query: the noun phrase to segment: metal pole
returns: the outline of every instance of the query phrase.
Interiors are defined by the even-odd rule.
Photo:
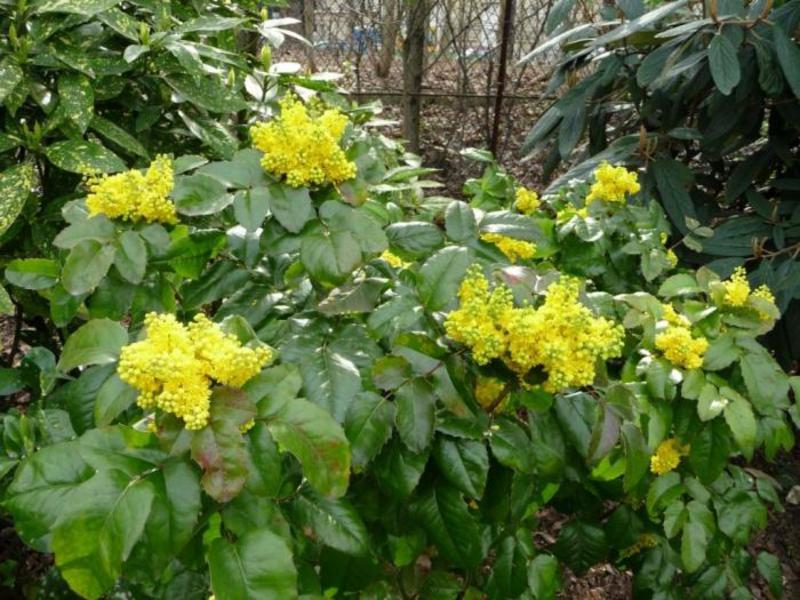
[[[499,64],[497,87],[495,101],[490,149],[494,155],[497,151],[499,142],[502,105],[504,97],[507,74],[508,51],[512,33],[513,19],[515,8],[515,0],[505,0],[503,10],[503,19],[501,37]]]

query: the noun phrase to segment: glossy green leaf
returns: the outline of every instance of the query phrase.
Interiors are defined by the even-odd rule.
[[[112,173],[125,170],[126,166],[122,160],[108,149],[96,142],[81,140],[66,140],[56,142],[45,148],[45,154],[50,162],[57,167],[63,170],[79,174],[84,174],[88,171],[98,171],[102,173]]]
[[[34,172],[32,164],[24,163],[12,167],[0,173],[0,235],[4,234],[14,223],[25,205],[34,182]]]
[[[86,323],[73,333],[67,340],[58,363],[58,369],[63,372],[67,372],[79,366],[102,365],[116,361],[122,348],[128,341],[128,332],[122,325],[109,319],[95,319]]]
[[[353,471],[358,472],[364,469],[378,454],[391,437],[395,415],[395,405],[383,397],[371,392],[362,392],[357,394],[350,405],[345,421],[345,431],[351,447]]]
[[[455,302],[460,284],[472,260],[471,252],[467,248],[447,247],[437,252],[422,265],[419,272],[421,280],[418,287],[420,296],[425,307],[433,311],[440,310]]]
[[[60,275],[61,270],[59,265],[56,261],[48,259],[32,258],[27,259],[17,259],[10,262],[7,266],[5,272],[6,279],[13,285],[27,289],[35,290],[46,289],[55,285]]]
[[[114,261],[116,250],[112,245],[105,245],[92,240],[85,240],[72,248],[64,264],[62,275],[62,282],[66,290],[71,294],[77,296],[91,292],[100,284]]]
[[[796,97],[800,97],[800,49],[797,43],[789,37],[782,27],[776,26],[771,29],[777,58],[785,77],[792,91]]]
[[[345,499],[336,499],[326,498],[318,494],[309,493],[300,495],[292,502],[291,509],[297,523],[310,529],[313,533],[314,537],[319,539],[322,543],[344,553],[359,556],[365,555],[370,551],[369,538],[366,527],[355,508]]]
[[[85,75],[75,72],[64,72],[58,79],[59,106],[64,113],[78,128],[80,132],[84,133],[93,119],[95,98],[91,81]]]
[[[119,238],[114,259],[114,266],[123,278],[132,283],[137,284],[141,282],[145,275],[147,264],[147,248],[144,240],[139,233],[129,230],[122,233]]]
[[[422,379],[415,379],[400,387],[395,394],[396,415],[395,420],[398,432],[402,440],[412,452],[418,453],[428,448],[433,438],[435,426],[435,398],[432,386],[426,381]]]
[[[434,447],[433,456],[441,472],[450,483],[470,498],[479,499],[483,496],[483,492],[486,484],[489,467],[489,456],[484,442],[464,439],[456,439],[443,436],[438,438]]]

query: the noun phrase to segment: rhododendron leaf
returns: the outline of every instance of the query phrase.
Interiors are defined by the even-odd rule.
[[[729,95],[738,84],[741,78],[741,71],[737,54],[736,48],[727,36],[720,34],[714,36],[708,47],[708,56],[710,71],[715,84],[718,90],[724,95]]]
[[[474,518],[460,493],[448,484],[440,483],[428,487],[412,505],[411,512],[427,531],[430,537],[436,544],[443,557],[458,566],[469,568],[476,566],[482,557],[480,533]]]
[[[58,363],[58,368],[63,372],[69,371],[78,366],[95,365],[105,364],[116,360],[122,347],[128,340],[128,332],[122,325],[109,319],[95,319],[86,323],[73,333],[67,340]]]
[[[305,476],[316,490],[323,495],[335,497],[342,496],[347,490],[350,472],[350,451],[348,441],[341,427],[327,411],[303,399],[296,399],[284,404],[268,423],[269,430],[276,442],[296,457],[301,464]]]
[[[292,600],[297,598],[297,573],[290,549],[282,538],[264,527],[244,534],[235,543],[223,537],[216,538],[211,544],[207,558],[211,576],[211,587],[217,600],[250,600],[256,598],[260,600]]]
[[[358,513],[347,500],[326,498],[312,492],[299,495],[292,503],[290,509],[294,517],[294,522],[303,527],[311,530],[312,535],[322,543],[344,553],[357,556],[362,556],[368,554],[370,547],[369,536],[365,525]]]

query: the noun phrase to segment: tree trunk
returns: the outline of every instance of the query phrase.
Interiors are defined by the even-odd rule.
[[[303,35],[309,43],[313,45],[315,14],[315,0],[302,0],[302,17]],[[306,53],[307,55],[308,66],[312,72],[316,70],[315,66],[313,46],[309,46]]]
[[[381,47],[379,59],[376,65],[376,73],[378,77],[385,78],[389,75],[396,51],[396,43],[399,30],[400,21],[402,17],[402,4],[401,0],[384,0],[381,29]]]
[[[408,7],[407,32],[403,50],[404,66],[403,72],[404,78],[404,112],[403,125],[404,135],[412,152],[419,152],[420,146],[420,123],[422,79],[424,66],[426,32],[430,7],[430,0],[410,0]]]

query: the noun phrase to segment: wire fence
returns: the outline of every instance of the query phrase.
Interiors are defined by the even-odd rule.
[[[345,74],[343,85],[359,98],[378,98],[390,106],[399,104],[412,93],[423,99],[422,135],[427,151],[443,155],[469,145],[493,147],[498,154],[514,150],[522,122],[529,126],[542,103],[542,83],[547,61],[518,65],[519,59],[546,39],[545,25],[553,7],[553,0],[293,0],[281,14],[301,20],[296,30],[311,42],[309,48],[292,41],[279,50],[278,57],[285,60],[301,60],[310,64],[317,71],[334,71]],[[425,2],[425,45],[420,88],[411,93],[404,82],[408,67],[403,61],[403,48],[409,29],[409,12],[416,2]],[[436,132],[424,131],[433,127]]]

